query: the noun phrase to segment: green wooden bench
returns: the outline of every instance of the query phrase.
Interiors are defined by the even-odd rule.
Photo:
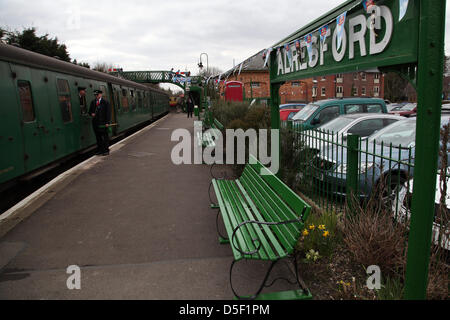
[[[203,132],[197,131],[197,142],[199,146],[206,147],[212,147],[216,146],[214,141],[218,138],[217,134],[215,134],[214,130],[212,133],[211,131]],[[209,127],[211,129],[216,129],[222,132],[224,130],[224,126],[215,118],[213,118]],[[203,120],[202,127],[205,128],[203,125],[205,123]]]
[[[227,238],[220,235],[218,224],[218,229],[220,243],[230,243],[234,258],[230,268],[230,284],[235,297],[239,299],[312,299],[310,292],[298,277],[296,256],[294,249],[304,227],[304,223],[310,211],[311,207],[286,185],[266,168],[254,157],[250,155],[251,161],[246,166],[240,178],[235,180],[213,179],[212,184],[218,201],[217,205],[211,203],[211,207],[219,209],[217,220],[221,215],[227,234]],[[272,262],[263,281],[261,286],[254,295],[245,297],[237,295],[232,284],[232,273],[234,265],[240,260],[267,260]],[[269,275],[276,263],[287,258],[293,263],[295,274],[295,283],[300,288],[295,290],[265,294],[260,294],[266,283]],[[261,174],[262,170],[265,174]]]

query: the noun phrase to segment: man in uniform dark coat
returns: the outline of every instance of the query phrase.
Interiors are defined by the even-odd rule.
[[[109,102],[102,97],[102,91],[98,90],[94,90],[94,94],[96,98],[90,103],[89,114],[93,117],[92,121],[93,129],[95,133],[97,142],[98,149],[97,154],[105,156],[109,154],[109,144],[108,127],[110,123],[111,119],[111,108]]]
[[[193,102],[191,97],[189,97],[186,105],[187,113],[187,115],[188,119],[190,116],[192,119],[192,115],[194,108],[194,102]]]

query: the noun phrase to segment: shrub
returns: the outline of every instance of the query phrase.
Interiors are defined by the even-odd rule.
[[[361,264],[366,267],[373,265],[379,266],[384,274],[395,274],[399,271],[403,270],[406,260],[406,254],[407,229],[405,225],[401,223],[396,223],[388,210],[378,210],[373,206],[368,205],[363,207],[358,203],[353,202],[347,212],[343,225],[343,240],[347,247],[352,252],[356,262]]]
[[[232,121],[236,119],[244,119],[249,109],[248,103],[244,102],[232,102],[221,100],[217,100],[212,103],[211,111],[212,109],[213,116],[217,119],[227,128]]]

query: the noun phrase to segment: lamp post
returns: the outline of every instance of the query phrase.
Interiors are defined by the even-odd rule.
[[[203,67],[202,61],[201,58],[202,60],[202,55],[206,55],[207,65],[207,70],[206,68],[207,73],[209,70],[209,63],[208,59],[209,61],[208,54],[206,53],[201,53],[200,56],[200,63],[199,61],[198,66],[200,69],[201,71]]]
[[[206,64],[207,62],[206,69],[206,73],[208,77],[209,75],[208,76],[209,68],[209,58],[207,53],[201,53],[200,56],[200,60],[198,64],[199,69],[200,67],[200,71],[201,71],[203,67],[202,60],[202,55],[205,55],[206,57]],[[207,110],[206,109],[207,103],[206,93],[207,93],[206,87],[206,83],[203,89],[203,109]],[[202,110],[199,110],[199,114],[200,116],[200,111]]]

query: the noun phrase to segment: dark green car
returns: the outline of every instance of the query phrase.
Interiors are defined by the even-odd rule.
[[[357,113],[387,113],[387,109],[383,99],[375,98],[343,98],[341,99],[330,99],[314,102],[307,105],[294,116],[292,120],[295,125],[301,125],[304,130],[312,129],[320,126],[342,115]]]

